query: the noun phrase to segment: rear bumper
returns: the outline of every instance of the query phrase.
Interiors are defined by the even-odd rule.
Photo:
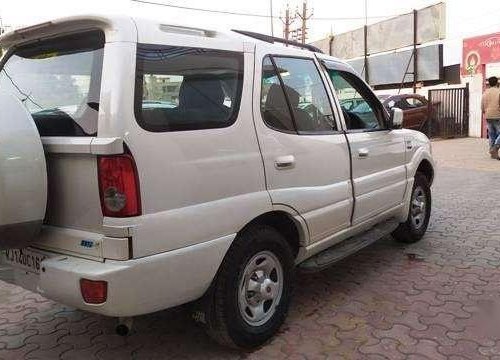
[[[195,300],[203,295],[215,276],[221,262],[235,235],[225,237],[188,247],[168,252],[126,261],[107,261],[101,262],[63,255],[56,254],[40,263],[44,270],[39,275],[22,271],[9,267],[9,273],[4,272],[2,279],[43,295],[58,302],[84,310],[109,316],[125,317],[154,312]],[[79,282],[82,278],[107,281],[108,285],[107,302],[96,305],[85,303],[81,295]]]

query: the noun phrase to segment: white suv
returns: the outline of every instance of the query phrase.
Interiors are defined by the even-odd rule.
[[[238,347],[256,347],[274,335],[286,317],[295,267],[308,271],[320,270],[391,232],[398,241],[417,242],[427,230],[431,207],[431,186],[434,172],[429,139],[419,132],[401,129],[402,113],[396,108],[390,116],[367,85],[346,64],[306,46],[283,46],[278,39],[241,31],[220,32],[164,24],[151,20],[122,17],[83,16],[55,20],[2,35],[0,44],[8,50],[0,64],[0,244],[11,281],[47,297],[84,310],[115,317],[127,318],[191,302],[195,303],[195,316],[218,342]],[[351,109],[342,105],[355,98],[358,105]]]

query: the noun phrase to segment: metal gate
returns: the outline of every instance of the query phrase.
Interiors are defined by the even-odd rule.
[[[461,88],[433,89],[428,91],[429,119],[426,134],[431,137],[453,138],[454,137],[464,137],[468,136],[469,118],[469,92],[468,83],[466,86]]]

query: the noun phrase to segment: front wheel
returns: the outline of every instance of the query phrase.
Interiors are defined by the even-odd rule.
[[[425,233],[427,229],[431,212],[431,190],[426,177],[420,173],[416,173],[412,191],[408,216],[406,221],[400,224],[396,230],[392,234],[397,241],[408,243],[413,243],[419,241]]]
[[[253,348],[264,343],[276,333],[286,317],[290,300],[292,280],[294,269],[294,259],[290,247],[282,235],[273,228],[266,226],[255,226],[238,235],[225,257],[211,291],[207,294],[208,298],[205,307],[205,315],[206,329],[210,336],[223,345],[239,348]]]

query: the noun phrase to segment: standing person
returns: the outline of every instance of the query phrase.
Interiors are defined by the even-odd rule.
[[[489,87],[483,94],[481,103],[482,111],[485,115],[488,128],[490,151],[491,158],[500,160],[498,152],[500,148],[500,89],[498,86],[498,78],[494,76],[488,79]]]

